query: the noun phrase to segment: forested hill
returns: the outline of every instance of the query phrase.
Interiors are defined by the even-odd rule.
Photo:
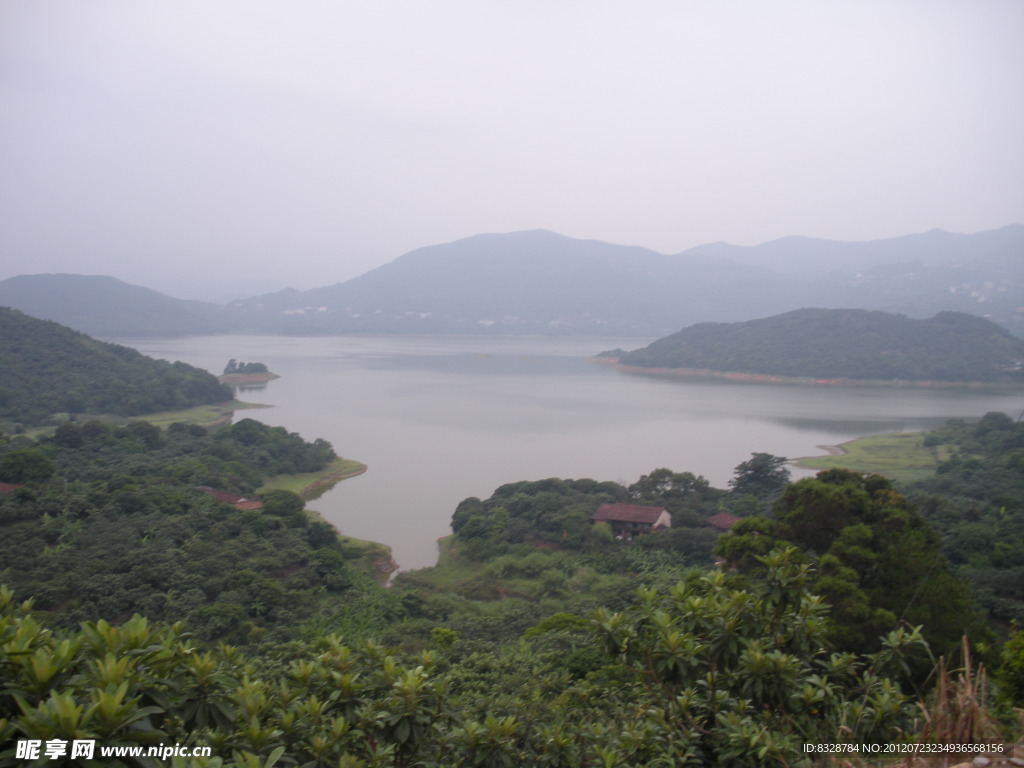
[[[137,415],[191,407],[196,405],[231,401],[231,391],[208,372],[180,362],[171,363],[147,357],[130,348],[96,340],[51,321],[40,320],[6,307],[0,307],[0,418],[35,425],[56,413]]]
[[[821,379],[892,380],[947,382],[1024,382],[1021,365],[1024,360],[1024,342],[988,320],[955,312],[943,312],[930,319],[914,319],[878,311],[858,310],[803,309],[767,318],[739,323],[700,323],[651,343],[648,347],[619,355],[619,365],[647,368],[690,369],[759,375]]]

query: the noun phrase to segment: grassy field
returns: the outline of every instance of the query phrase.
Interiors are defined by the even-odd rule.
[[[877,473],[898,481],[915,481],[932,475],[939,464],[949,458],[949,447],[943,445],[928,447],[923,444],[924,433],[908,432],[882,434],[858,439],[836,446],[837,452],[827,455],[795,459],[798,467],[820,470],[841,467],[855,471]]]

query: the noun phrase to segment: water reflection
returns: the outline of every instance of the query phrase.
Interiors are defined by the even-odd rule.
[[[239,396],[246,393],[261,392],[267,389],[267,382],[263,382],[259,383],[229,384],[228,385],[236,396]]]

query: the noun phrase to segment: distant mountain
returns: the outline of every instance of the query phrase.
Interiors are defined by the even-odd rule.
[[[737,323],[700,323],[656,341],[645,348],[617,355],[619,364],[642,369],[681,369],[796,378],[954,382],[993,382],[1024,383],[1024,342],[990,321],[961,313],[943,312],[930,319],[917,319],[876,311],[853,309],[802,309],[767,318]]]
[[[806,306],[830,308],[853,307],[928,317],[942,311],[957,311],[986,317],[1024,336],[1024,226],[1017,224],[969,236],[938,231],[855,244],[793,236],[754,247],[712,244],[668,256],[644,248],[568,238],[545,230],[484,235],[417,249],[348,282],[302,291],[289,289],[220,306],[203,302],[179,300],[110,278],[69,275],[22,276],[0,282],[0,303],[92,334],[108,336],[241,332],[294,333],[457,333],[661,336],[698,322],[751,320]]]
[[[421,333],[545,333],[647,335],[677,328],[681,322],[709,317],[741,317],[752,307],[765,306],[763,284],[773,276],[767,271],[719,259],[679,259],[642,248],[567,238],[544,230],[503,234],[480,235],[455,242],[418,249],[348,282],[306,291],[289,290],[233,304],[228,308],[261,328],[303,332],[362,331]]]
[[[863,271],[884,265],[920,263],[924,265],[969,268],[976,266],[1009,270],[1016,268],[1017,278],[1021,276],[1021,259],[1024,255],[1024,224],[1012,224],[999,229],[973,234],[950,233],[937,229],[924,233],[871,241],[847,242],[796,236],[787,237],[755,246],[739,246],[721,243],[698,246],[683,253],[726,258],[748,264],[768,267],[780,273],[791,274]]]
[[[1024,331],[1024,225],[1012,225],[996,231],[964,236],[938,231],[864,243],[848,243],[790,237],[752,248],[716,243],[668,256],[642,248],[569,238],[545,231],[482,235],[414,251],[348,282],[306,291],[288,290],[232,304],[227,310],[233,324],[251,329],[310,333],[354,331],[420,333],[549,333],[659,336],[697,322],[747,320],[806,306],[875,308],[922,317],[949,310],[990,317],[1004,327]]]
[[[841,242],[799,237],[789,237],[752,247],[717,244],[697,247],[682,254],[727,259],[770,270],[793,281],[793,289],[802,297],[797,306],[854,307],[901,313],[923,318],[948,309],[986,317],[1020,335],[1024,333],[1024,224],[1013,224],[999,229],[975,234],[950,233],[935,229],[926,233],[866,242]]]
[[[57,413],[139,415],[233,400],[232,392],[210,373],[183,363],[152,359],[130,348],[96,340],[53,322],[36,319],[16,310],[0,306],[0,419],[27,424],[38,424]]]
[[[92,335],[115,336],[177,335],[226,332],[230,330],[222,307],[204,302],[175,299],[150,289],[125,283],[112,277],[65,274],[20,275],[0,282],[0,306],[12,307],[37,318],[51,320]]]

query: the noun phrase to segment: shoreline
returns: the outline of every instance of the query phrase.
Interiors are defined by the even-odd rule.
[[[305,485],[297,492],[300,497],[307,501],[316,499],[338,482],[363,474],[368,470],[368,465],[339,457],[335,462],[357,463],[358,467],[344,467],[340,466],[333,470],[328,471]]]
[[[339,482],[363,474],[368,470],[368,466],[358,461],[338,456],[324,468],[315,472],[278,475],[268,478],[264,485],[257,489],[257,493],[272,489],[282,489],[294,492],[307,502],[315,500]]]
[[[945,389],[943,388],[1000,389],[1007,385],[1003,383],[974,381],[966,382],[931,380],[896,379],[859,379],[840,377],[799,377],[716,370],[712,369],[650,367],[624,364],[620,363],[618,358],[600,357],[592,357],[591,362],[613,366],[624,373],[673,378],[713,379],[745,383],[772,384],[793,384],[819,386],[876,386]]]
[[[817,445],[823,454],[793,458],[790,463],[803,470],[818,471],[841,467],[857,472],[883,475],[897,482],[912,482],[933,476],[940,466],[953,455],[946,445],[925,445],[922,437],[927,430],[906,432],[887,432],[855,438],[836,445]]]
[[[840,456],[848,453],[848,451],[845,447],[846,443],[835,445],[817,445],[815,447],[823,451],[830,456]],[[801,457],[795,460],[798,462],[805,458],[819,458],[817,457]]]

